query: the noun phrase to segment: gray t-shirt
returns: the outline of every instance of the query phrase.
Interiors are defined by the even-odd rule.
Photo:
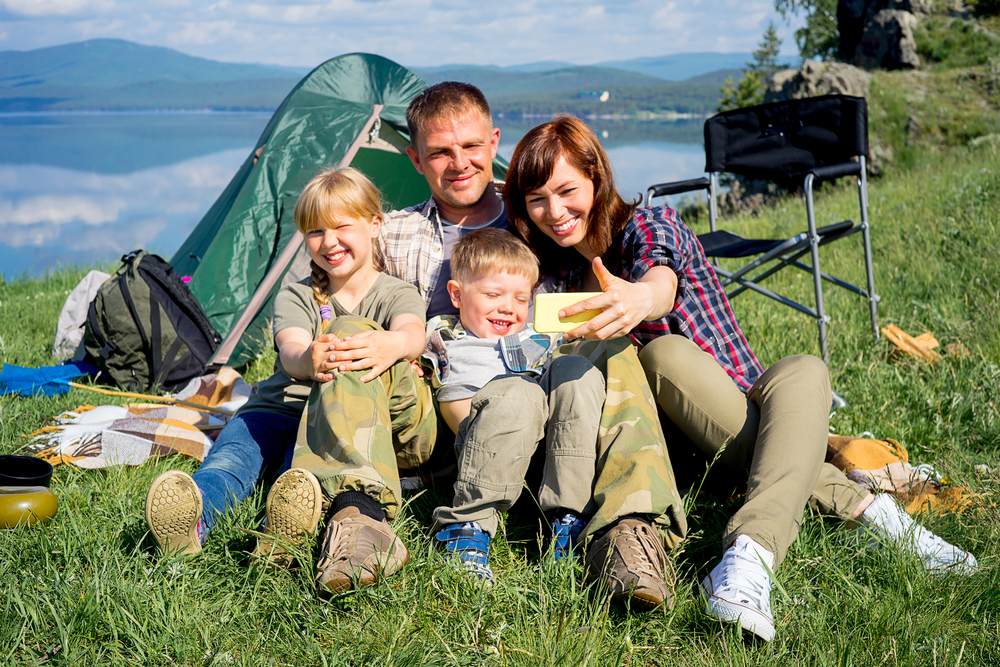
[[[521,367],[511,366],[511,354],[518,358],[523,356],[512,350],[521,351],[531,337],[538,335],[530,326],[521,331],[498,339],[484,339],[464,331],[456,338],[443,341],[445,353],[447,357],[447,370],[436,393],[436,399],[440,402],[447,402],[470,398],[480,389],[497,376],[527,372],[541,373],[540,368],[526,363]],[[546,360],[548,355],[542,355]],[[546,345],[544,351],[549,349]]]
[[[425,303],[414,286],[390,276],[381,273],[353,312],[348,310],[332,297],[333,316],[355,315],[369,319],[388,329],[393,318],[403,314],[413,314],[424,320]],[[281,366],[280,356],[276,359],[274,375],[256,385],[253,394],[239,412],[267,412],[285,414],[296,418],[300,416],[313,384],[312,380],[293,379]],[[311,285],[310,278],[287,285],[275,297],[272,331],[275,336],[282,330],[294,327],[306,330],[314,338],[321,334],[323,321]]]
[[[447,282],[451,276],[450,259],[455,246],[463,236],[478,230],[490,227],[506,229],[507,225],[505,210],[501,209],[499,215],[491,221],[478,226],[457,225],[440,218],[443,236],[442,243],[444,260],[442,264],[438,279],[429,301],[428,316],[444,314],[457,314],[457,310],[453,305],[447,290]]]

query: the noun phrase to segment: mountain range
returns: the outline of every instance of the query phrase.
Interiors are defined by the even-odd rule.
[[[117,39],[98,39],[25,51],[0,51],[0,112],[87,110],[273,110],[308,69],[270,65],[226,63],[192,56],[169,48],[144,45]],[[481,87],[498,113],[510,115],[544,114],[559,110],[581,114],[632,115],[677,112],[699,114],[714,110],[724,78],[736,76],[750,54],[705,53],[683,54],[583,65],[552,60],[504,67],[484,65],[449,65],[410,68],[431,83],[450,79],[467,81]]]

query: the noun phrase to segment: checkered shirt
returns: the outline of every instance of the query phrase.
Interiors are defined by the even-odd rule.
[[[674,271],[678,280],[676,300],[672,310],[660,319],[640,323],[631,333],[632,340],[641,347],[659,336],[670,333],[685,336],[714,357],[732,379],[745,393],[764,371],[738,324],[724,291],[695,234],[683,223],[673,209],[663,207],[651,209],[638,209],[620,237],[614,240],[605,257],[609,270],[626,280],[639,281],[654,266],[666,266]],[[582,269],[567,276],[566,286],[579,285],[582,281]]]

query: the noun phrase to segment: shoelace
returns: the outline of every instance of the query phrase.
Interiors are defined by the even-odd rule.
[[[737,596],[739,601],[744,604],[752,604],[759,610],[767,610],[770,606],[770,577],[756,553],[748,549],[733,549],[726,552],[721,563],[722,567],[716,588],[716,592],[729,591]]]
[[[662,575],[657,571],[657,563],[660,559],[659,554],[651,542],[657,538],[653,535],[645,534],[645,540],[640,533],[648,533],[652,530],[644,525],[639,526],[626,526],[618,536],[616,544],[622,551],[626,551],[632,556],[625,561],[633,565],[632,569],[635,573],[648,576],[658,580]]]

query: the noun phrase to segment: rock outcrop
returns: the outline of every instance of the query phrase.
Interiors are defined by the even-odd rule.
[[[920,63],[914,35],[918,20],[916,15],[930,12],[930,0],[838,0],[837,19],[839,36],[838,55],[840,60],[867,68],[904,69],[918,67]]]
[[[866,97],[869,91],[870,75],[862,69],[843,63],[806,60],[800,69],[781,70],[772,77],[765,95],[766,102],[836,93]]]

